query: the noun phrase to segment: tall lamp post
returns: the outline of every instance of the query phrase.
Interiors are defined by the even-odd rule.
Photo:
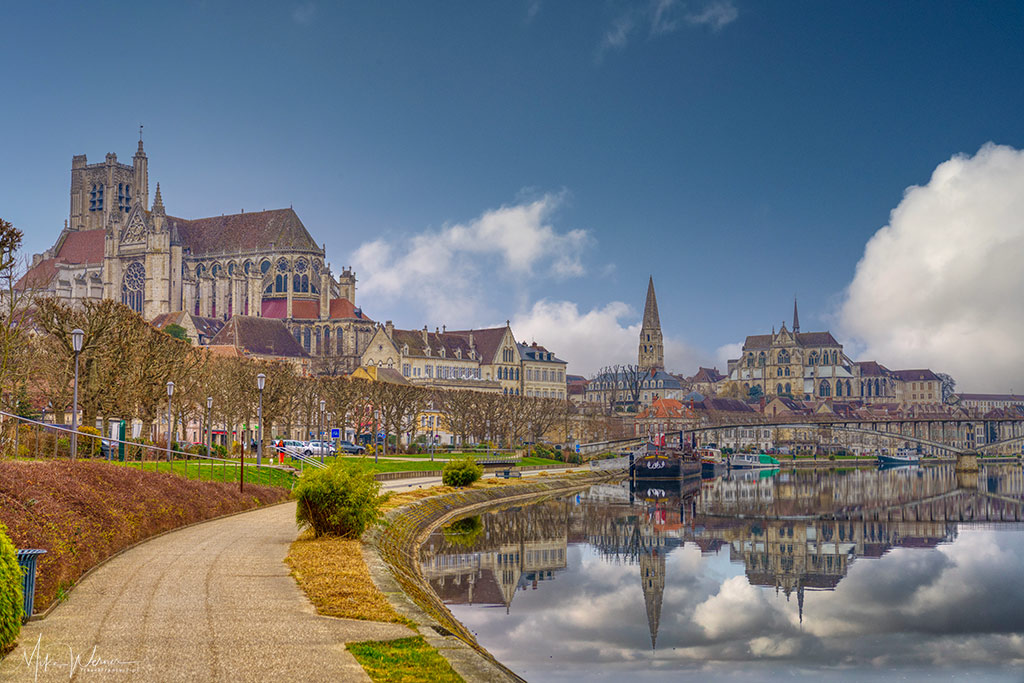
[[[78,406],[79,363],[79,355],[82,349],[84,337],[84,331],[79,328],[75,328],[71,333],[75,362],[72,421],[71,450],[71,460],[76,459],[77,455]]]
[[[263,417],[262,413],[263,397],[263,391],[265,386],[266,376],[262,373],[257,374],[257,387],[259,391],[258,422],[257,461],[257,467],[261,466],[262,451]]]
[[[212,413],[213,397],[209,396],[207,400],[207,452],[208,458],[212,456]]]
[[[323,437],[324,419],[326,404],[326,400],[322,399],[319,402],[320,413],[319,414],[319,420],[320,418],[318,429],[319,430],[317,439],[321,457],[321,464],[324,464],[324,439]]]
[[[168,426],[167,437],[167,461],[170,462],[171,458],[171,443],[173,430],[172,417],[172,400],[174,389],[174,385],[173,381],[168,381],[167,385],[168,405],[168,418],[167,422]]]

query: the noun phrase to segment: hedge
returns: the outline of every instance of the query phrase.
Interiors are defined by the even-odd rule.
[[[23,595],[22,591],[23,575],[16,556],[16,550],[13,544],[6,534],[6,527],[0,522],[0,653],[6,652],[15,642],[20,632],[23,610]]]

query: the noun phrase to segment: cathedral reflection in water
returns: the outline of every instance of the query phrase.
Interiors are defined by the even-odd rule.
[[[966,481],[947,466],[881,471],[817,472],[750,471],[709,480],[598,485],[577,496],[493,510],[461,525],[471,530],[465,534],[457,523],[432,534],[421,548],[421,566],[425,577],[445,603],[499,606],[508,611],[517,591],[534,590],[566,568],[569,544],[588,544],[605,560],[638,566],[653,647],[656,642],[666,578],[666,555],[690,542],[706,555],[728,549],[730,560],[742,564],[751,585],[773,587],[788,599],[795,593],[801,618],[806,590],[834,590],[857,558],[878,558],[896,547],[930,548],[955,539],[959,522],[996,523],[1024,521],[1024,477],[1019,467],[983,470],[981,474]]]

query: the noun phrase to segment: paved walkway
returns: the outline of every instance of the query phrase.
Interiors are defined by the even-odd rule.
[[[360,681],[370,679],[344,647],[345,642],[403,637],[414,634],[404,626],[318,616],[282,562],[296,534],[294,502],[203,524],[157,538],[119,556],[88,576],[46,620],[30,622],[23,628],[19,647],[0,663],[0,680],[193,681]]]

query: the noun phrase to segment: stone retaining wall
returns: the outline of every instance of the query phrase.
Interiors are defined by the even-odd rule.
[[[424,499],[387,513],[383,524],[377,526],[364,537],[386,565],[406,596],[445,630],[456,636],[493,663],[500,665],[476,640],[466,627],[454,617],[442,600],[436,595],[422,575],[419,562],[419,549],[431,532],[448,520],[480,508],[521,500],[568,494],[612,478],[621,478],[621,473],[587,473],[559,479],[533,480],[499,487],[471,489]],[[506,673],[516,678],[513,673],[505,669]]]

